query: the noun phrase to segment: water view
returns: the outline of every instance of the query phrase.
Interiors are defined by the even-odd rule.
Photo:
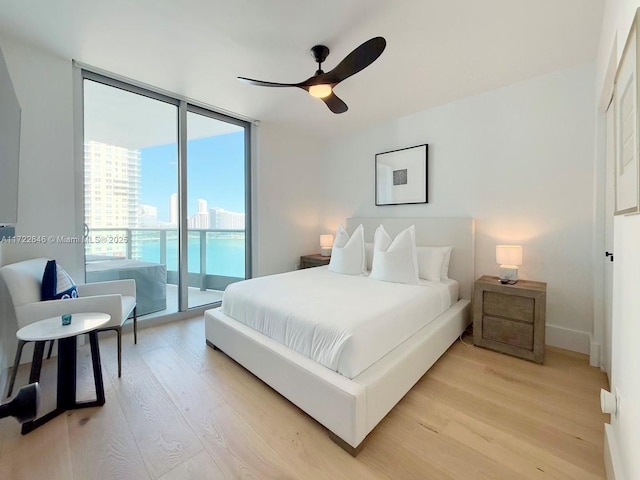
[[[241,278],[245,278],[245,239],[244,232],[229,234],[222,234],[207,232],[206,237],[206,274]],[[161,263],[161,252],[160,233],[156,232],[144,232],[144,236],[138,233],[134,235],[133,244],[137,247],[133,257],[139,260],[156,263]],[[200,268],[201,237],[199,232],[190,232],[188,242],[188,273],[201,273]],[[166,262],[167,270],[178,271],[178,247],[177,232],[170,230],[167,234],[166,247]]]

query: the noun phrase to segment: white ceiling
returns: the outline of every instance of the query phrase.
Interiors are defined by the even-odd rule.
[[[246,118],[294,123],[322,136],[340,134],[556,70],[594,61],[605,0],[201,0],[0,0],[0,33],[63,56],[179,94]],[[275,89],[245,85],[236,79],[238,75],[270,81],[298,82],[312,75],[317,67],[308,51],[314,44],[325,44],[332,50],[323,68],[327,72],[358,45],[376,35],[387,38],[387,50],[371,66],[340,84],[335,91],[349,106],[349,112],[336,116],[324,104],[298,88]]]

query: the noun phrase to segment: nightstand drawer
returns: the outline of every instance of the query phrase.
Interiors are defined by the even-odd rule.
[[[323,256],[319,254],[313,254],[309,255],[304,255],[300,257],[299,268],[302,269],[328,265],[330,261],[331,256]]]
[[[486,314],[503,317],[526,322],[533,323],[534,317],[534,298],[515,295],[505,294],[497,292],[485,291],[483,302],[483,312]]]
[[[473,327],[474,345],[490,349],[540,363],[544,362],[545,334],[546,283],[520,279],[516,284],[502,284],[497,276],[483,276],[474,283]]]
[[[512,321],[484,315],[483,319],[482,334],[482,339],[490,340],[530,350],[533,350],[533,325],[525,323]]]

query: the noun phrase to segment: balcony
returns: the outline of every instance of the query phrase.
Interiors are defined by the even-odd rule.
[[[159,315],[178,311],[178,257],[178,231],[174,228],[91,228],[85,246],[87,274],[87,282],[121,278],[136,278],[139,299],[146,299],[140,315],[151,313]],[[188,234],[187,259],[188,308],[219,302],[226,287],[245,278],[245,257],[246,245],[245,230],[217,229],[189,229]]]

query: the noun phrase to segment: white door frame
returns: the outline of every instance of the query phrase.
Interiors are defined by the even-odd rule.
[[[604,369],[610,367],[610,362],[606,365],[603,357],[606,349],[610,353],[610,349],[603,348],[603,343],[612,339],[605,339],[605,296],[604,292],[605,262],[611,262],[605,255],[605,219],[607,140],[607,111],[612,100],[617,66],[617,42],[615,37],[610,51],[609,60],[597,107],[596,130],[596,140],[594,160],[594,212],[593,245],[593,329],[591,334],[590,357],[590,364]]]

